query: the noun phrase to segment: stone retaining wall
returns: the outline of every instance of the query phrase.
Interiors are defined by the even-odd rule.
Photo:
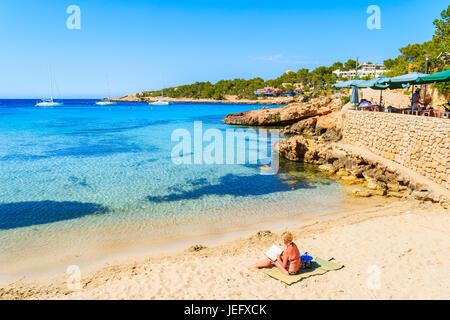
[[[450,190],[450,120],[444,119],[396,114],[378,112],[350,111],[345,112],[342,132],[343,142],[363,147],[378,155],[396,162],[438,183]]]

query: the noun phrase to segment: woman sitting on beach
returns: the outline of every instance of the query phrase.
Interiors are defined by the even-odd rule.
[[[289,232],[284,232],[281,237],[286,247],[282,253],[277,255],[277,259],[274,261],[268,258],[257,263],[253,266],[258,269],[271,267],[273,265],[277,266],[281,271],[283,273],[287,275],[295,275],[298,271],[300,269],[301,263],[300,251],[299,250],[295,243],[293,243],[293,235]]]

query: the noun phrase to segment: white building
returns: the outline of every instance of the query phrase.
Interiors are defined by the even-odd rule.
[[[354,78],[357,76],[360,78],[370,76],[375,78],[378,77],[382,76],[384,73],[388,71],[387,69],[386,71],[384,65],[378,65],[366,63],[361,63],[363,64],[359,64],[358,71],[354,70],[344,71],[342,71],[339,69],[332,72],[338,76],[338,77],[349,78]]]

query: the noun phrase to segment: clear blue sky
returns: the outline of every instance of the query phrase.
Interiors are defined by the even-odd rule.
[[[267,79],[276,77],[288,69],[295,71],[302,67],[312,68],[360,56],[363,61],[379,62],[398,55],[398,48],[408,44],[430,40],[434,32],[433,21],[448,4],[448,0],[422,0],[370,1],[360,0],[338,1],[325,0],[319,1],[260,1],[168,0],[161,1],[77,0],[64,1],[34,0],[1,0],[0,5],[0,37],[2,45],[0,59],[0,98],[40,98],[48,95],[48,65],[50,64],[60,92],[63,98],[105,97],[106,93],[106,77],[109,78],[112,96],[154,89],[199,81],[216,81],[222,79],[261,77]],[[367,15],[366,10],[369,5],[378,5],[381,10],[381,30],[369,30],[366,26]],[[81,30],[66,29],[67,7],[74,4],[81,8]]]

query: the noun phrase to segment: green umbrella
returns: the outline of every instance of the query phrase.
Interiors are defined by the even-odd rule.
[[[334,87],[339,88],[349,88],[358,84],[359,83],[364,82],[364,80],[357,79],[353,79],[351,80],[335,84],[331,85]]]
[[[356,87],[361,88],[369,88],[377,90],[383,90],[388,88],[389,86],[388,82],[390,79],[386,77],[379,77],[377,78],[365,81],[360,82],[356,84]]]
[[[446,71],[441,72],[426,76],[418,78],[415,84],[425,84],[437,82],[446,82],[450,81],[450,70],[446,70]]]
[[[389,79],[388,84],[389,82],[389,89],[405,89],[415,84],[415,82],[418,78],[427,76],[427,74],[415,72],[411,73],[395,77]]]
[[[390,78],[384,77],[379,77],[374,79],[373,79],[361,82],[361,83],[356,84],[357,89],[358,88],[369,88],[377,90],[380,90],[380,107],[382,104],[382,92],[389,87],[389,83]]]

